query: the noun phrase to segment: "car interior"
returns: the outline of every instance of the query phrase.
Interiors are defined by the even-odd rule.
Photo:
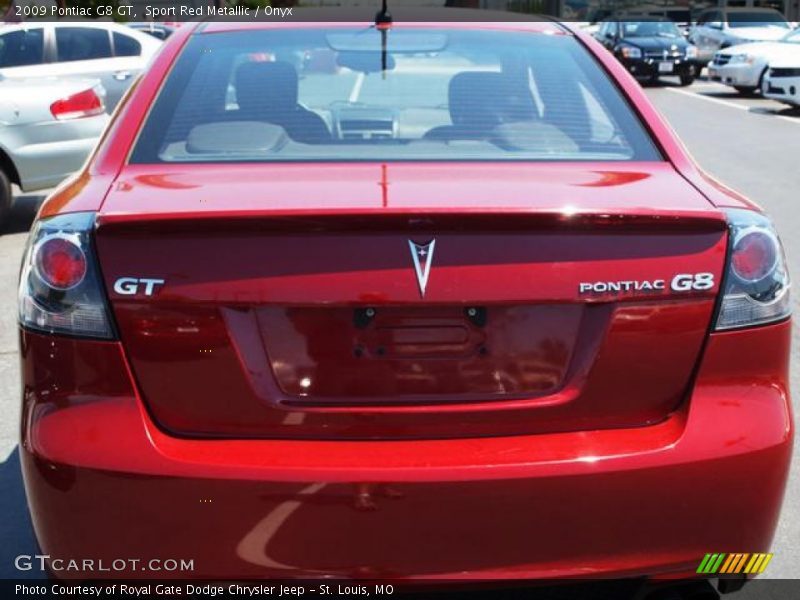
[[[237,68],[235,75],[237,104],[236,120],[246,121],[253,120],[278,125],[284,129],[291,139],[304,143],[329,143],[332,139],[330,131],[324,120],[316,113],[301,106],[298,102],[299,85],[297,72],[289,62],[245,62]]]
[[[163,92],[151,117],[159,134],[142,138],[152,158],[142,159],[136,151],[133,160],[176,162],[214,160],[373,160],[380,155],[399,160],[453,159],[562,158],[629,160],[640,150],[653,155],[652,148],[628,113],[613,108],[622,102],[616,90],[584,73],[592,72],[566,52],[555,51],[520,53],[460,45],[434,51],[412,50],[383,54],[373,49],[330,48],[318,40],[290,45],[273,45],[268,53],[260,46],[223,48],[211,55],[199,54],[194,60],[206,63],[201,70],[188,60],[180,93]],[[239,130],[239,139],[233,142],[217,124],[226,124]],[[565,80],[560,73],[568,68],[575,76]],[[276,136],[275,127],[284,133]]]
[[[317,145],[419,145],[450,146],[488,145],[507,151],[574,153],[581,149],[573,137],[586,140],[591,139],[591,116],[585,104],[567,102],[545,106],[535,98],[529,83],[523,77],[497,71],[459,71],[448,80],[446,105],[438,107],[430,126],[404,136],[403,111],[396,108],[362,103],[339,103],[321,114],[303,105],[299,100],[300,77],[295,67],[287,61],[246,61],[235,69],[232,86],[236,101],[225,111],[193,127],[186,135],[188,154],[227,152],[278,152],[288,144]],[[237,130],[236,142],[225,134]],[[275,126],[279,128],[284,135],[276,134]],[[197,143],[202,138],[212,143]],[[222,122],[228,127],[215,127]],[[266,123],[270,128],[258,127]]]

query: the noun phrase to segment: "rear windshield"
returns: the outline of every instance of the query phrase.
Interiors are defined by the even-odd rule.
[[[171,72],[144,125],[130,160],[134,163],[312,161],[597,160],[660,160],[659,154],[634,113],[594,58],[571,36],[490,30],[396,27],[384,34],[374,28],[320,27],[198,34],[191,38]]]

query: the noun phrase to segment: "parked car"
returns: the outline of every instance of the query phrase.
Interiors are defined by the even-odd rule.
[[[103,100],[105,93],[97,80],[64,79],[58,78],[14,79],[0,76],[0,226],[4,222],[12,203],[11,184],[16,184],[25,192],[53,187],[68,175],[79,169],[98,139],[108,120]]]
[[[127,88],[162,44],[156,38],[127,27],[110,22],[81,21],[77,22],[58,21],[0,25],[0,74],[10,77],[86,77],[99,79],[106,91],[106,105],[109,111],[113,109]]]
[[[708,67],[708,75],[711,80],[720,82],[733,87],[741,93],[749,93],[761,89],[763,80],[772,61],[795,58],[800,59],[800,30],[792,30],[777,42],[761,42],[737,45],[717,52]]]
[[[703,174],[624,67],[590,37],[558,22],[475,22],[470,14],[462,22],[397,23],[381,31],[367,23],[188,22],[170,37],[80,176],[48,197],[34,224],[19,287],[23,403],[19,455],[40,554],[114,566],[114,578],[153,578],[145,563],[119,561],[119,547],[132,557],[187,557],[194,570],[168,574],[214,581],[303,578],[470,580],[624,576],[635,584],[649,577],[695,577],[704,553],[735,549],[767,552],[778,520],[794,439],[789,380],[791,326],[788,270],[774,226],[757,206]],[[300,74],[292,62],[260,58],[304,54],[333,49],[339,68]],[[82,580],[109,575],[77,568],[53,574]],[[711,499],[729,499],[719,511],[708,508]]]
[[[654,81],[663,76],[678,76],[682,86],[690,85],[699,73],[700,67],[696,61],[697,49],[688,43],[674,22],[662,17],[630,17],[626,16],[603,22],[595,36],[625,67],[634,77],[641,80]]]
[[[800,106],[800,57],[786,57],[774,60],[762,84],[762,92],[764,96],[784,103],[794,107]]]
[[[743,43],[766,41],[775,41],[784,37],[791,28],[783,15],[776,10],[769,8],[734,8],[718,7],[705,10],[699,14],[696,24],[689,33],[689,41],[697,46],[700,60],[705,63],[711,60],[717,51]]]

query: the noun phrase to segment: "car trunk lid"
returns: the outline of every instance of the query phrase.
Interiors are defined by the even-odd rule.
[[[647,425],[665,418],[683,399],[709,326],[725,255],[725,222],[717,211],[666,164],[633,167],[616,165],[353,165],[289,166],[126,168],[103,206],[97,228],[98,252],[117,324],[144,401],[160,425],[182,436],[333,438],[404,438],[500,435]],[[709,289],[672,289],[673,278],[709,273],[716,283]]]

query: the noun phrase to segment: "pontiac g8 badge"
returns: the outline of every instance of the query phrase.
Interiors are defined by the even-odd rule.
[[[432,263],[435,245],[435,238],[426,244],[420,245],[409,240],[409,244],[421,297],[424,297]]]
[[[640,281],[636,280],[613,281],[579,282],[579,294],[583,295],[590,293],[598,294],[611,293],[646,292],[663,291],[667,290],[667,281],[662,279]],[[669,282],[669,290],[675,292],[707,291],[714,287],[714,273],[703,272],[692,274],[684,273],[675,275]]]

